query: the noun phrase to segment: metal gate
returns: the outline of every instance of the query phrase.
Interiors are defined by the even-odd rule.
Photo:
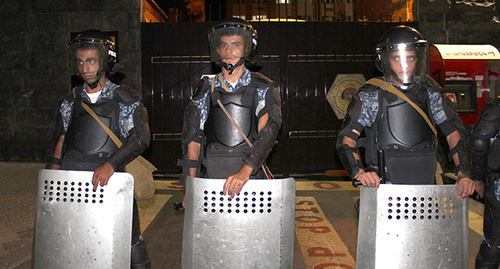
[[[377,74],[373,63],[375,55],[375,47],[381,35],[388,29],[401,23],[377,22],[251,22],[258,33],[257,66],[255,70],[272,79],[280,91],[282,99],[283,125],[278,138],[278,144],[271,153],[269,160],[269,166],[274,173],[287,175],[291,173],[320,172],[333,169],[344,169],[335,151],[335,142],[341,123],[336,117],[326,99],[326,94],[338,74],[362,74],[368,79]],[[151,129],[153,138],[149,158],[158,168],[161,173],[174,174],[180,172],[180,168],[176,166],[177,159],[181,157],[180,137],[182,128],[183,111],[201,75],[221,72],[210,63],[207,36],[208,29],[217,23],[206,23],[182,23],[142,24],[142,88],[145,103],[149,111]]]

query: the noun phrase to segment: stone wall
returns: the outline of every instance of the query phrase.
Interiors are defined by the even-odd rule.
[[[419,4],[413,6],[414,10],[419,14],[414,18],[419,21],[419,29],[423,36],[432,43],[439,44],[491,44],[498,48],[500,44],[500,24],[497,17],[495,22],[494,16],[497,14],[495,10],[495,0],[419,0]]]
[[[79,32],[86,29],[99,29],[103,31],[118,31],[118,59],[125,67],[121,72],[125,76],[121,82],[131,85],[140,91],[141,80],[140,15],[140,0],[5,0],[0,2],[0,136],[0,161],[43,161],[47,151],[51,146],[51,127],[59,102],[71,88],[71,74],[68,68],[69,64],[67,45],[72,32]]]

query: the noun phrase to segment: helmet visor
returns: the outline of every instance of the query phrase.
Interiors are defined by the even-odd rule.
[[[403,43],[382,47],[379,48],[379,54],[381,58],[384,76],[389,80],[396,82],[396,83],[409,84],[423,79],[427,71],[427,48],[426,43],[414,43],[408,44]]]
[[[249,56],[252,46],[252,38],[248,30],[246,29],[247,25],[237,24],[233,24],[229,25],[219,25],[211,29],[208,35],[209,42],[210,46],[210,53],[211,61],[214,62],[221,60],[221,56],[219,50],[223,44],[222,39],[223,37],[240,36],[242,37],[243,47],[243,54],[240,58],[245,58]]]

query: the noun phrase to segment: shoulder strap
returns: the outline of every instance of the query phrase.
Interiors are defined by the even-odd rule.
[[[367,83],[379,87],[401,98],[411,105],[424,119],[431,129],[436,137],[437,137],[437,131],[433,124],[431,122],[427,115],[423,112],[421,108],[413,102],[405,95],[400,91],[398,90],[392,85],[378,78],[373,78],[366,82]]]
[[[119,148],[120,147],[122,146],[122,143],[116,135],[105,125],[102,122],[98,117],[96,113],[85,103],[82,100],[82,107],[95,119],[106,132]],[[76,97],[75,89],[76,87],[72,89],[73,93],[73,96]]]
[[[223,87],[227,92],[231,92],[226,85],[223,78],[222,73],[222,72],[218,74],[219,79]],[[213,93],[214,85],[213,87],[214,81],[213,79],[212,84],[212,91]]]

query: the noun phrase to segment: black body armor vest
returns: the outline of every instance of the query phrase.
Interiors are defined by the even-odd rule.
[[[255,113],[258,101],[258,99],[256,87],[250,85],[240,87],[237,92],[226,92],[221,87],[216,88],[210,97],[210,104],[208,117],[205,126],[204,130],[206,138],[206,147],[204,163],[205,170],[202,176],[210,178],[225,178],[236,173],[241,167],[245,159],[250,152],[250,147],[234,125],[217,103],[219,99],[228,112],[252,143],[258,134],[258,119]],[[251,178],[264,178],[261,170],[256,174],[252,175]]]
[[[374,167],[378,167],[377,158],[377,151],[382,150],[384,155],[385,165],[385,176],[391,183],[400,184],[434,184],[437,161],[436,150],[436,139],[431,129],[423,118],[412,106],[402,99],[394,95],[387,92],[380,92],[379,97],[379,112],[376,120],[372,127],[367,130],[368,141],[366,158],[367,164]],[[415,91],[405,92],[406,96],[415,103],[432,119],[426,90],[423,86]]]
[[[217,103],[218,98],[234,120],[242,130],[245,135],[252,141],[257,134],[258,119],[255,113],[258,98],[256,90],[252,85],[240,87],[237,92],[225,92],[222,88],[218,88],[212,93],[208,117],[205,126],[205,134],[207,138],[207,145],[214,144],[220,144],[227,147],[236,147],[245,143],[244,139],[237,129]]]
[[[92,171],[104,163],[118,148],[114,142],[99,124],[81,105],[82,100],[79,97],[74,103],[71,121],[65,136],[63,161],[61,169],[68,170],[85,170]],[[120,137],[119,120],[119,103],[113,100],[109,100],[96,104],[87,104],[98,116],[103,123],[112,130],[117,137]]]

